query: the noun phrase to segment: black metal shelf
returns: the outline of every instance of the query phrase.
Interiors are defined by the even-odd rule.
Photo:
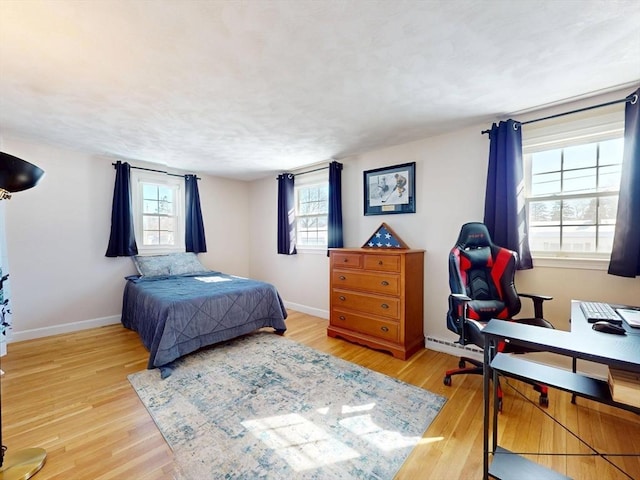
[[[569,480],[571,479],[547,467],[538,464],[499,446],[495,449],[493,460],[489,469],[489,474],[493,477],[499,480],[513,478],[514,476],[520,480],[524,480],[528,479],[535,480]]]
[[[611,395],[609,386],[606,381],[571,372],[555,367],[545,365],[512,356],[508,354],[498,353],[491,362],[491,368],[507,376],[526,381],[531,380],[596,401],[640,414],[640,408],[614,401]]]

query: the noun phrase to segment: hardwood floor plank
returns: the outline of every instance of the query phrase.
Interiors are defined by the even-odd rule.
[[[172,452],[127,380],[127,375],[146,368],[148,354],[135,333],[115,325],[74,333],[10,344],[8,355],[2,358],[2,406],[4,443],[12,450],[35,446],[44,447],[48,453],[47,462],[36,478],[40,480],[108,480],[115,479],[170,480],[174,472]],[[326,336],[327,321],[290,310],[285,337],[444,396],[447,402],[396,476],[397,480],[430,479],[479,479],[482,471],[482,381],[480,376],[455,376],[451,388],[443,385],[444,370],[457,367],[458,358],[425,349],[404,362],[385,353]],[[533,459],[577,479],[617,480],[640,477],[640,416],[582,399],[574,406],[568,393],[550,390],[548,412],[596,448],[621,453],[636,453],[633,457],[615,457],[611,460],[628,473],[629,478],[597,456],[567,457],[534,455]],[[500,445],[519,451],[588,453],[589,449],[537,409],[538,395],[529,385],[510,380],[524,396],[505,387],[504,407],[500,419]]]

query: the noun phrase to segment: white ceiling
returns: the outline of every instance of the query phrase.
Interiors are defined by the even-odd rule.
[[[235,0],[106,0],[0,0],[0,135],[24,138],[132,161],[148,161],[176,168],[250,181],[277,172],[426,137],[531,108],[640,82],[640,1],[597,0]]]

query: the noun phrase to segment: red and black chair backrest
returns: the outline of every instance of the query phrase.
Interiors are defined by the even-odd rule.
[[[472,299],[467,306],[467,318],[486,322],[493,318],[510,319],[520,311],[521,305],[514,283],[516,269],[517,253],[493,244],[486,226],[479,222],[471,222],[462,226],[458,239],[449,256],[449,281],[452,294],[463,294]],[[448,314],[448,329],[460,334],[459,318],[462,312],[452,312],[451,309],[459,307],[455,303],[450,301],[450,310]]]

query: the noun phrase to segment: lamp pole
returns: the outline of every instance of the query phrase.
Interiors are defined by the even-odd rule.
[[[0,480],[28,480],[42,468],[46,459],[46,451],[41,448],[30,448],[19,450],[15,452],[7,449],[2,440],[2,404],[1,379],[0,382]],[[0,200],[10,199],[12,193],[35,187],[45,172],[33,164],[0,151]],[[9,275],[3,275],[0,267],[0,292]],[[2,321],[4,322],[4,311],[3,309]]]

